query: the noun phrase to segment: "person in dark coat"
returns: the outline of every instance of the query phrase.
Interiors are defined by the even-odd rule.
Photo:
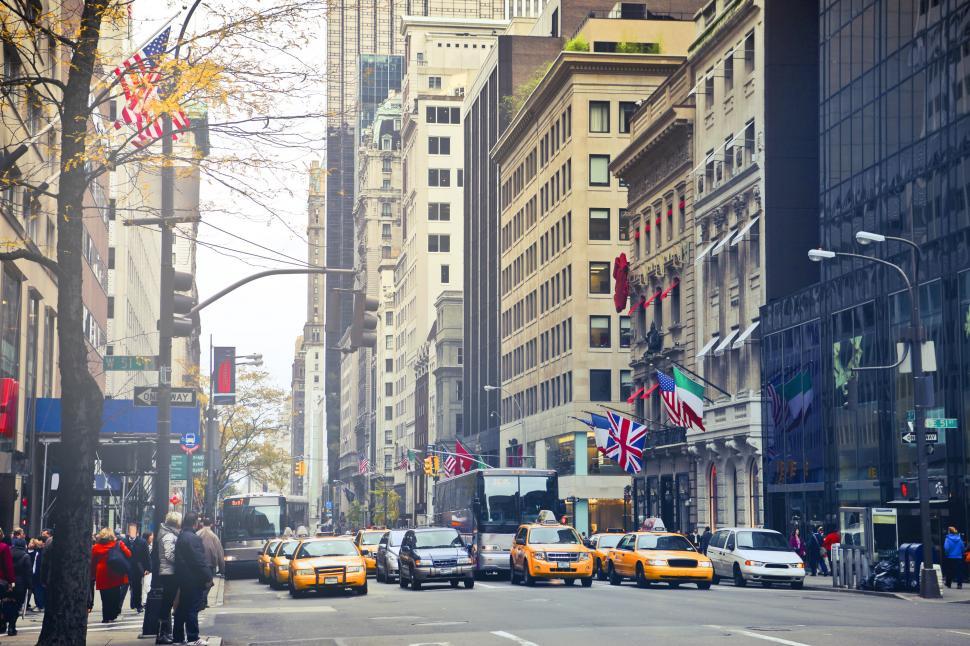
[[[706,554],[709,545],[712,537],[712,533],[711,528],[707,526],[704,531],[700,539],[699,551],[703,554],[707,555]]]
[[[136,523],[129,523],[128,532],[124,542],[132,555],[129,561],[130,608],[140,613],[143,611],[142,598],[143,598],[142,585],[145,575],[150,571],[151,567],[149,548],[146,540],[139,535]]]
[[[32,558],[27,552],[27,543],[16,531],[11,542],[10,551],[14,574],[13,580],[12,601],[5,598],[3,605],[3,613],[7,628],[7,636],[13,636],[17,635],[16,624],[26,599],[27,591],[31,580],[32,570]]]
[[[0,608],[7,609],[1,603],[10,597],[11,605],[13,605],[13,590],[16,578],[16,574],[10,546],[6,541],[2,530],[0,530]],[[7,618],[5,613],[0,613],[0,633],[4,632],[8,630]],[[16,632],[14,620],[14,635]]]
[[[45,542],[40,539],[32,539],[34,554],[31,588],[35,602],[37,611],[43,611],[46,604],[46,586],[41,575],[44,567],[45,553]]]
[[[205,645],[205,641],[200,640],[198,619],[198,615],[203,603],[205,591],[212,581],[213,575],[206,556],[203,541],[196,533],[199,523],[198,515],[194,512],[187,512],[184,517],[181,532],[176,543],[175,552],[175,574],[179,588],[179,600],[174,619],[173,639],[177,643],[186,642],[191,645]]]

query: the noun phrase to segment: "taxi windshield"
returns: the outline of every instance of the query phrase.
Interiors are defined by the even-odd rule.
[[[441,530],[439,531],[416,532],[415,537],[415,548],[436,548],[463,547],[463,542],[456,530]]]
[[[615,548],[622,536],[622,534],[609,534],[598,537],[597,548]]]
[[[278,540],[268,543],[265,553],[270,555],[274,554],[279,544]]]
[[[581,542],[578,536],[574,530],[570,528],[545,528],[539,527],[531,530],[529,534],[529,544],[578,544]]]
[[[637,545],[638,550],[686,551],[692,552],[696,551],[689,541],[683,536],[649,535],[643,535],[638,538]]]
[[[361,537],[360,543],[364,545],[378,545],[385,532],[364,532]]]
[[[297,541],[291,541],[289,542],[284,542],[277,556],[282,556],[288,558],[292,556],[295,550],[297,545]]]
[[[316,541],[304,543],[301,548],[297,558],[325,557],[334,556],[354,556],[358,555],[357,549],[351,541],[328,541]]]

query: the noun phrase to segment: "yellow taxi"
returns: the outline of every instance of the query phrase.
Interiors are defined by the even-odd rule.
[[[578,578],[584,587],[591,587],[593,579],[593,564],[592,551],[586,547],[575,529],[556,521],[551,512],[545,510],[540,513],[537,522],[520,526],[515,536],[510,552],[510,580],[514,586],[520,582],[530,587],[538,580],[563,579],[567,585],[573,585]]]
[[[384,529],[364,529],[357,532],[354,542],[360,551],[366,561],[367,571],[368,575],[376,574],[376,557],[379,543],[388,530]]]
[[[348,537],[329,537],[302,540],[297,547],[290,563],[290,574],[288,582],[290,596],[297,597],[311,590],[336,589],[351,589],[359,595],[366,595],[368,591],[366,563],[355,543]]]
[[[604,582],[607,578],[607,570],[606,566],[609,550],[615,548],[620,539],[623,537],[623,533],[598,533],[590,537],[588,544],[593,551],[592,557],[594,558],[593,568],[594,576],[599,580]]]
[[[711,561],[694,547],[687,538],[679,534],[664,532],[633,532],[623,536],[615,548],[609,550],[607,563],[608,577],[611,585],[620,585],[623,579],[631,578],[641,587],[647,587],[655,582],[664,582],[675,588],[683,583],[695,583],[699,589],[710,589],[713,579],[713,569]]]
[[[270,562],[280,542],[278,539],[273,539],[266,542],[257,559],[258,577],[259,583],[269,583],[270,566]]]
[[[275,589],[280,589],[288,583],[289,578],[290,560],[299,542],[299,541],[291,539],[285,539],[280,541],[275,552],[270,560],[269,578],[270,586]]]

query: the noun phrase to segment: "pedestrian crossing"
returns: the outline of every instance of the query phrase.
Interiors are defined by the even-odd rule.
[[[112,630],[129,630],[133,628],[140,628],[142,624],[141,618],[134,618],[121,620],[108,624],[103,624],[100,619],[90,619],[88,625],[87,632],[98,632]],[[18,625],[17,631],[22,633],[34,631],[39,632],[42,628],[42,622],[37,622],[36,624],[24,625]]]

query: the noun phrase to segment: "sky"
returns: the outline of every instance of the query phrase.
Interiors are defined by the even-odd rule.
[[[312,159],[323,159],[322,145],[317,150],[262,144],[263,150],[278,161],[278,167],[271,172],[247,173],[247,181],[266,202],[272,204],[272,212],[232,192],[219,183],[203,176],[200,192],[202,223],[199,227],[196,276],[200,301],[238,279],[268,268],[293,268],[294,259],[305,261],[307,254],[305,238],[308,171]],[[203,373],[209,354],[210,335],[215,346],[236,346],[237,356],[260,353],[273,382],[288,391],[296,337],[301,334],[306,312],[306,277],[299,275],[267,277],[243,287],[205,309],[201,314]],[[167,19],[176,14],[185,3],[153,0],[136,0],[133,10],[136,46],[150,36]],[[267,52],[269,63],[289,70],[304,63],[322,71],[325,42],[310,38],[300,51]],[[305,97],[277,97],[279,114],[295,114],[307,109]],[[213,134],[213,155],[234,153],[238,144],[225,135]],[[188,31],[204,27],[215,19],[205,1],[195,13]],[[294,123],[292,127],[317,138],[324,131],[323,119]],[[322,112],[324,88],[310,88],[311,101],[318,101]],[[248,0],[258,7],[272,6],[274,2]],[[173,37],[181,25],[181,17],[173,24]],[[322,21],[314,33],[326,33]],[[226,115],[212,115],[211,121],[223,119]],[[247,0],[221,0],[238,4]]]

